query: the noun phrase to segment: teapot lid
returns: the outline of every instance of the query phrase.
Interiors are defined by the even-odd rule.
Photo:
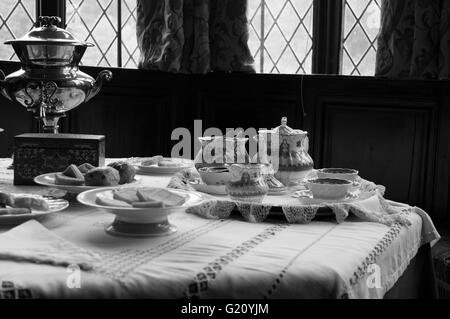
[[[54,16],[40,16],[37,21],[36,25],[39,25],[34,28],[22,37],[18,39],[10,40],[5,42],[5,44],[39,44],[50,45],[48,44],[61,45],[84,46],[86,47],[94,45],[92,43],[84,42],[80,41],[74,37],[71,33],[64,29],[57,27],[56,25],[61,22],[61,18]]]
[[[261,130],[258,132],[263,133],[277,134],[284,135],[304,135],[308,132],[297,129],[294,129],[288,126],[287,125],[287,117],[282,117],[281,121],[281,125],[271,130]]]

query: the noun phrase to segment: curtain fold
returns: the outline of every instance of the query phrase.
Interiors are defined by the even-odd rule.
[[[376,76],[411,78],[450,78],[450,0],[383,0],[381,8],[381,26],[378,38],[378,46],[376,60]]]
[[[206,73],[211,71],[236,72],[254,72],[253,65],[254,61],[247,44],[248,38],[247,0],[137,0],[137,24],[136,29],[138,44],[141,53],[139,63],[139,68],[169,72],[198,73]]]

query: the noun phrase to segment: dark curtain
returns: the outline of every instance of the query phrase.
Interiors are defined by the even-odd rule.
[[[137,34],[138,44],[141,54],[139,62],[139,68],[169,72],[198,73],[206,73],[212,71],[219,71],[230,72],[234,71],[245,72],[254,72],[253,65],[253,59],[247,44],[248,38],[247,0],[137,0]]]
[[[450,0],[383,0],[381,11],[381,27],[378,39],[378,46],[376,60],[376,76],[407,78],[450,78]]]

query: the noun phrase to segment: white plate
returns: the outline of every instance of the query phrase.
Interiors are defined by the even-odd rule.
[[[179,161],[181,165],[182,166],[174,167],[170,167],[158,166],[157,164],[153,165],[142,165],[140,164],[136,165],[139,174],[174,174],[186,168],[193,167],[194,163],[193,160],[176,158],[175,160]],[[167,160],[171,158],[163,158]]]
[[[55,184],[55,173],[49,173],[43,174],[38,176],[33,179],[37,184],[54,188],[66,191],[73,194],[78,194],[88,190],[97,189],[103,189],[110,186],[87,186],[83,185],[79,186],[69,185],[59,185]],[[139,183],[141,178],[135,177],[134,181],[130,183],[119,185],[116,187],[124,187],[133,186]]]
[[[299,199],[304,203],[302,204],[313,204],[311,205],[318,204],[331,204],[350,203],[355,202],[362,199],[369,198],[365,196],[371,196],[374,194],[370,194],[366,193],[368,194],[364,194],[364,198],[360,198],[362,194],[347,194],[347,196],[341,199],[337,199],[317,198],[318,197],[314,198],[313,197],[309,198],[303,198]]]
[[[49,214],[61,211],[65,209],[69,206],[69,202],[67,200],[48,197],[39,195],[21,194],[14,194],[17,195],[21,195],[32,196],[38,198],[45,199],[50,208],[50,211],[44,211],[32,210],[31,214],[13,215],[6,215],[0,216],[0,225],[17,225],[29,220],[34,219],[38,219]]]
[[[84,205],[101,209],[116,216],[114,222],[106,228],[106,231],[114,235],[138,237],[158,236],[167,235],[176,231],[176,227],[172,225],[168,222],[168,215],[176,212],[183,211],[192,206],[200,204],[207,199],[207,195],[203,195],[199,193],[175,189],[169,190],[186,197],[185,203],[181,206],[160,208],[145,208],[123,207],[115,207],[96,204],[97,197],[102,196],[111,199],[113,198],[113,191],[118,187],[110,187],[106,189],[98,189],[86,191],[77,196],[77,200]]]
[[[292,195],[296,200],[301,202],[302,204],[309,205],[331,204],[350,203],[356,202],[367,199],[377,194],[372,191],[361,191],[359,190],[355,192],[347,194],[346,198],[340,199],[312,198],[314,197],[306,195],[309,191],[299,191],[305,193],[305,196],[300,196]]]

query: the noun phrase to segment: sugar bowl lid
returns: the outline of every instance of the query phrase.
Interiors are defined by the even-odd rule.
[[[54,16],[40,16],[37,21],[36,25],[38,26],[34,28],[22,37],[18,39],[10,40],[6,41],[5,44],[17,45],[18,44],[26,44],[61,45],[82,46],[89,47],[94,45],[91,43],[80,41],[74,37],[71,33],[64,29],[57,27],[57,24],[61,22],[61,18]]]
[[[281,125],[271,130],[260,130],[259,133],[262,134],[271,134],[290,135],[306,135],[307,133],[306,131],[290,128],[292,127],[287,126],[287,117],[282,117],[281,121]]]

